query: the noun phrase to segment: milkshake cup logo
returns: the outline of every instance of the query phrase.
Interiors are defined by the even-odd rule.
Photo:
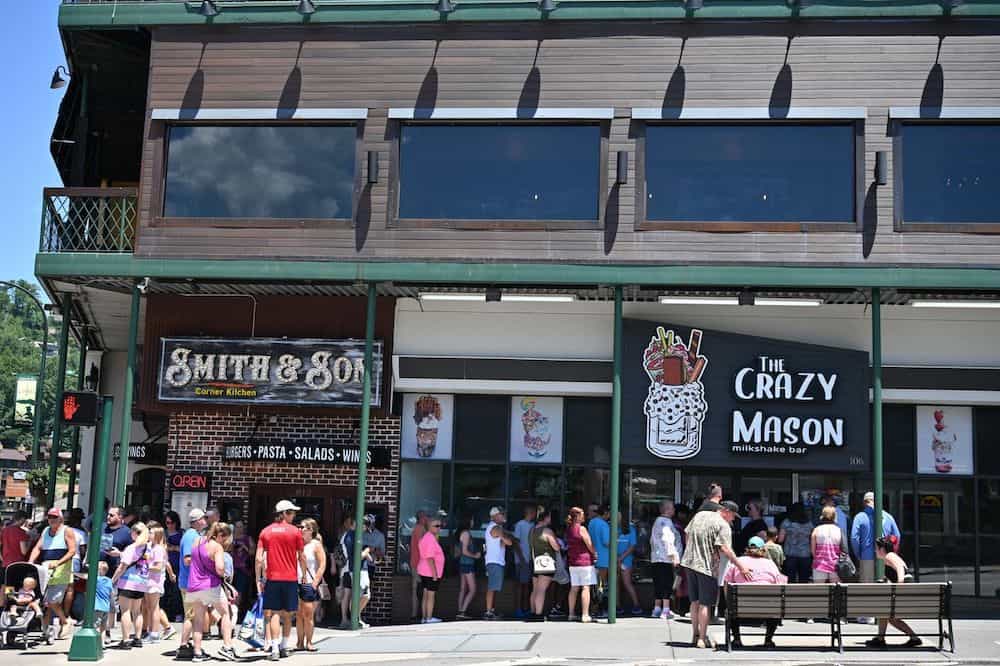
[[[549,427],[549,418],[536,409],[536,401],[530,398],[523,398],[519,404],[522,412],[521,421],[524,432],[523,437],[523,443],[530,457],[541,458],[546,455],[551,438]]]
[[[944,410],[936,410],[933,415],[935,423],[932,434],[931,446],[934,458],[935,470],[939,473],[948,473],[952,471],[953,465],[953,446],[957,441],[957,435],[951,431],[944,422]]]
[[[691,458],[699,453],[701,448],[702,427],[708,408],[701,378],[708,362],[708,358],[700,354],[702,331],[693,328],[687,343],[672,331],[665,331],[663,327],[659,327],[644,352],[643,365],[651,381],[643,411],[647,417],[646,448],[657,457],[676,460]]]
[[[442,416],[442,409],[438,399],[430,395],[423,395],[416,400],[414,407],[413,419],[417,427],[416,431],[417,451],[420,457],[429,458],[433,456],[437,441],[440,420]]]

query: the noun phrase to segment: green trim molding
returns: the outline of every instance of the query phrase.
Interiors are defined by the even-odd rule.
[[[1000,17],[1000,0],[968,0],[951,9],[948,2],[921,0],[813,0],[801,10],[785,0],[704,0],[703,8],[696,11],[686,10],[681,0],[562,0],[555,11],[543,14],[534,0],[458,0],[452,13],[442,17],[435,9],[435,0],[316,0],[317,12],[308,16],[299,15],[296,0],[216,0],[221,12],[208,19],[199,14],[200,0],[184,2],[123,0],[80,4],[61,4],[58,24],[65,29],[102,29],[162,25],[240,25],[257,24],[290,25],[314,24],[512,21],[623,20],[653,19],[660,20],[763,19],[888,19],[954,17]]]
[[[862,288],[1000,290],[1000,269],[937,267],[854,267],[747,265],[626,265],[602,264],[399,262],[252,260],[206,260],[138,258],[130,255],[88,254],[80,253],[54,254],[38,253],[36,257],[36,277],[54,279],[89,278],[116,278],[177,280],[192,279],[199,280],[264,282],[293,281],[344,282],[388,282],[427,284],[477,284],[557,286],[580,285],[623,285],[830,288]]]

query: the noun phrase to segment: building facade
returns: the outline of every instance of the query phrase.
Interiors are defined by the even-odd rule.
[[[72,77],[56,124],[53,154],[67,187],[47,191],[37,273],[54,299],[67,295],[89,349],[101,350],[101,391],[136,396],[114,426],[136,449],[117,492],[153,510],[205,502],[259,530],[275,498],[297,497],[334,539],[354,502],[361,440],[360,376],[372,372],[371,465],[364,498],[388,539],[374,619],[405,619],[409,602],[389,604],[393,572],[398,602],[408,590],[408,540],[415,511],[446,510],[451,528],[467,520],[480,529],[490,506],[540,504],[557,510],[617,498],[624,519],[645,525],[660,498],[692,502],[715,480],[742,504],[759,498],[771,520],[829,493],[851,511],[877,485],[903,532],[904,553],[925,580],[954,580],[959,594],[996,595],[1000,463],[992,424],[1000,417],[1000,356],[996,350],[1000,204],[995,197],[1000,133],[1000,3],[793,3],[665,3],[636,10],[610,0],[540,12],[534,3],[448,7],[319,5],[311,15],[271,3],[68,3],[59,15]],[[379,296],[373,314],[376,367],[358,369],[357,360],[370,285]],[[157,464],[138,466],[144,443],[161,448]]]

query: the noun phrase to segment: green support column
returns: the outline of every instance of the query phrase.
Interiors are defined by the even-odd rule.
[[[366,322],[366,334],[360,431],[360,447],[358,481],[355,504],[355,528],[352,560],[351,613],[351,626],[356,631],[360,625],[360,582],[361,559],[366,492],[371,396],[371,375],[377,295],[375,283],[368,283]]]
[[[620,530],[619,517],[621,426],[622,380],[622,347],[623,343],[622,326],[622,287],[616,285],[614,307],[613,372],[613,383],[611,425],[610,497],[610,523],[608,589],[608,624],[616,623],[618,568],[617,541]]]
[[[74,634],[68,657],[70,661],[98,661],[103,657],[102,638],[99,630],[94,628],[95,616],[94,607],[97,577],[89,574],[85,594],[83,627]],[[103,497],[105,493],[113,415],[113,397],[105,396],[103,400],[98,446],[94,462],[92,497]],[[100,559],[100,547],[90,547],[87,553],[87,572],[97,572]]]
[[[40,459],[40,444],[43,425],[44,389],[46,373],[46,361],[48,346],[48,317],[44,309],[39,302],[39,307],[42,318],[43,334],[43,344],[39,367],[38,382],[36,386],[31,463],[33,467],[37,467]]]
[[[127,358],[122,399],[120,450],[115,488],[115,503],[122,506],[125,501],[127,481],[128,459],[128,450],[130,442],[132,421],[131,410],[132,410],[139,314],[140,314],[140,293],[136,283],[132,289],[131,310],[130,314]]]
[[[80,457],[80,440],[81,436],[79,427],[74,428],[71,461],[69,473],[69,482],[67,496],[67,507],[71,508],[76,505],[74,498],[76,489],[77,477],[77,469]],[[81,339],[79,347],[79,358],[76,391],[82,391],[84,387],[84,376],[86,368],[86,359],[87,345],[86,340],[81,334]]]
[[[874,493],[875,497],[873,539],[882,536],[883,524],[883,439],[882,416],[882,362],[880,289],[874,287],[871,291],[872,307],[872,400],[873,456]],[[884,575],[884,562],[875,558],[875,574],[877,579]]]
[[[65,389],[65,380],[70,322],[71,318],[72,295],[67,293],[63,295],[61,306],[62,319],[58,352],[59,356],[55,391],[57,406],[54,415],[54,423],[52,445],[50,450],[48,488],[49,508],[56,505],[56,484],[58,464],[58,455],[60,447],[63,427],[61,405],[62,395]]]

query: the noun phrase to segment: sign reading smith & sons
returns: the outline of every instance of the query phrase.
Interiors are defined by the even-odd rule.
[[[362,400],[365,342],[361,340],[337,340],[257,338],[247,339],[161,338],[161,356],[158,381],[158,400],[168,401],[241,404],[304,405],[336,407],[360,407]],[[381,406],[382,362],[382,342],[376,340],[373,347],[372,389],[371,404],[374,408]]]
[[[868,394],[868,356],[866,352],[634,320],[624,321],[623,461],[629,464],[672,464],[682,466],[765,468],[827,471],[868,469],[871,436]]]

